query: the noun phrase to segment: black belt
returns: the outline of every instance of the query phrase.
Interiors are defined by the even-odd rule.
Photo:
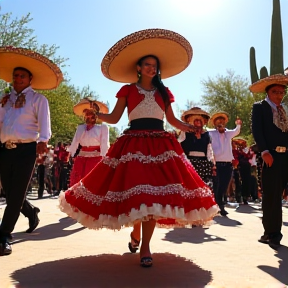
[[[3,142],[1,146],[6,149],[14,149],[21,146],[35,144],[36,142],[37,141],[27,142],[22,142],[18,141],[20,142],[14,141],[16,142],[12,141],[8,141],[4,143]]]
[[[136,119],[131,121],[129,130],[159,130],[163,131],[164,129],[164,123],[162,120],[154,118],[139,118],[141,119]]]

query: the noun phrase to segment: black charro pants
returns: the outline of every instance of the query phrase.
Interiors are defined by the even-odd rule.
[[[230,180],[231,180],[233,168],[232,167],[232,163],[230,162],[217,162],[216,160],[216,176],[214,180],[213,186],[214,190],[214,194],[216,202],[221,210],[225,209],[224,208],[224,204],[223,199],[225,194],[226,194]]]
[[[263,193],[262,198],[262,205],[263,215],[262,222],[264,229],[264,234],[268,235],[270,239],[275,239],[275,241],[281,241],[282,237],[281,231],[282,225],[282,197],[283,191],[287,184],[288,180],[288,153],[278,153],[275,151],[270,151],[274,159],[273,163],[271,167],[267,167],[267,165],[263,162],[262,175],[262,189]]]
[[[11,149],[1,148],[0,153],[0,173],[3,189],[6,195],[6,201],[7,205],[4,212],[0,228],[0,236],[9,236],[13,230],[18,219],[20,212],[22,212],[24,216],[29,218],[33,216],[33,206],[26,200],[26,192],[32,173],[35,164],[36,156],[36,142],[17,144],[17,148]]]

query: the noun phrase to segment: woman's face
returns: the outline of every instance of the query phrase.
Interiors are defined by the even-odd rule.
[[[86,124],[88,125],[92,125],[96,123],[96,117],[95,113],[89,110],[88,109],[85,113],[84,119]]]
[[[157,74],[157,61],[155,58],[151,57],[147,57],[142,61],[141,66],[137,65],[137,71],[141,73],[141,77],[152,78]]]

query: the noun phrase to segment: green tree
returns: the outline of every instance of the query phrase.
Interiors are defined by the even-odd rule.
[[[233,70],[227,70],[227,76],[218,75],[215,79],[209,77],[208,80],[203,80],[202,84],[204,88],[204,94],[201,100],[201,104],[207,107],[209,112],[212,114],[218,111],[225,111],[230,115],[229,120],[227,127],[231,129],[235,128],[235,121],[238,116],[243,122],[241,131],[241,135],[246,138],[251,138],[251,128],[250,130],[251,122],[251,112],[253,103],[259,100],[264,98],[263,94],[253,95],[249,90],[249,83],[247,79],[235,74]]]
[[[117,138],[120,134],[120,132],[118,128],[117,127],[113,127],[109,126],[109,138],[110,144],[113,144],[116,140]]]
[[[30,13],[19,18],[12,19],[12,13],[0,14],[0,29],[1,33],[0,42],[0,46],[12,46],[25,48],[30,49],[39,53],[47,57],[61,68],[66,66],[65,62],[69,59],[68,58],[64,58],[57,55],[58,46],[54,44],[50,46],[46,44],[39,45],[37,38],[34,34],[34,30],[28,27],[28,24],[34,19],[30,17]],[[1,6],[0,9],[1,12]]]

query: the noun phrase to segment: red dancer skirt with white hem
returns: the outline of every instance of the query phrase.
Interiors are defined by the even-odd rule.
[[[78,182],[88,174],[97,164],[98,163],[102,160],[102,156],[94,157],[87,157],[77,156],[74,161],[72,170],[70,176],[70,187],[71,187]]]
[[[129,226],[140,221],[145,221],[153,218],[157,220],[156,225],[160,227],[182,227],[190,224],[201,225],[208,223],[219,211],[212,192],[196,172],[190,162],[186,157],[180,145],[174,135],[165,131],[129,130],[119,137],[115,143],[111,146],[106,155],[87,176],[59,196],[60,209],[86,227],[94,229],[106,228],[116,230]]]

